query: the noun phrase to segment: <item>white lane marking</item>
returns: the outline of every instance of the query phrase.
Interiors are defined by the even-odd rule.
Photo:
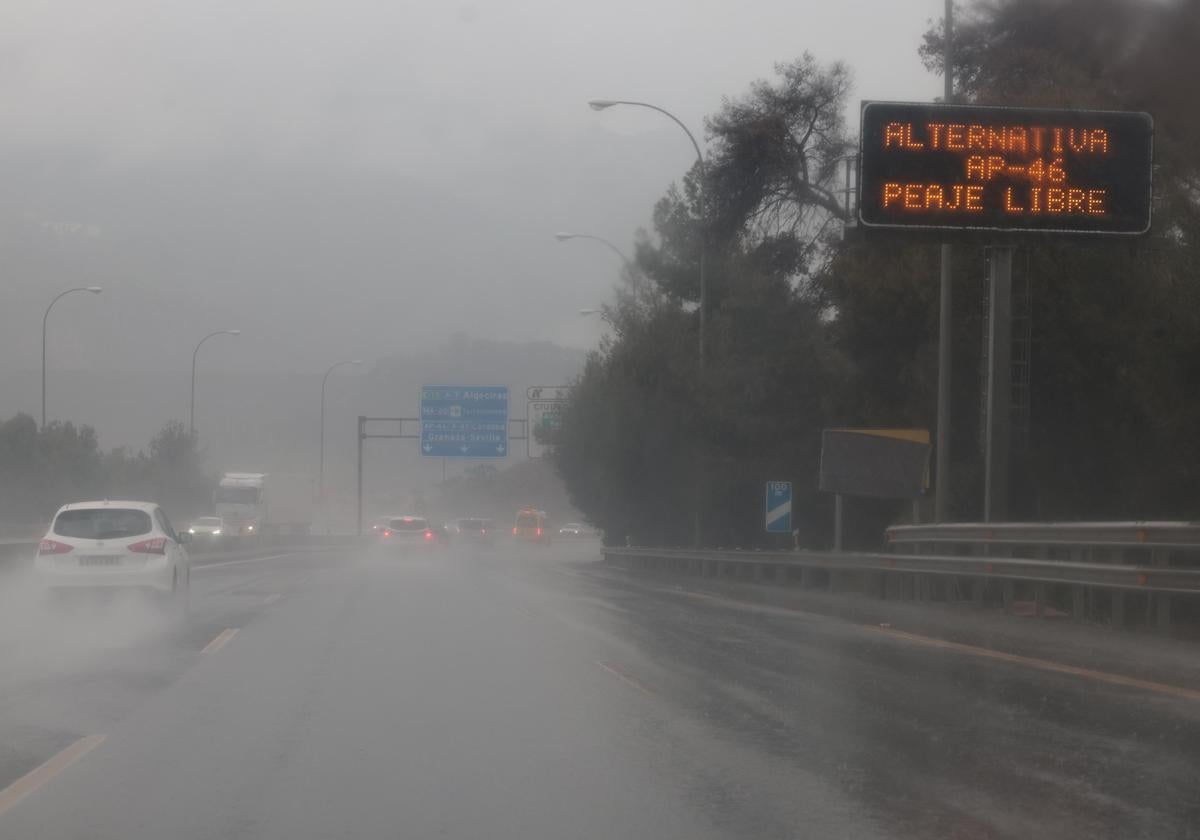
[[[210,569],[241,565],[283,558],[293,556],[296,552],[289,552],[280,554],[214,563],[196,564],[192,564],[192,571],[196,572]]]
[[[625,673],[617,667],[609,663],[599,660],[594,663],[607,672],[631,687],[644,694],[651,697],[655,696],[655,692],[635,678]]]
[[[56,777],[106,740],[106,734],[96,734],[81,738],[59,752],[41,765],[15,781],[0,792],[0,815],[4,814],[25,798]]]
[[[215,653],[228,643],[239,631],[239,628],[227,628],[211,640],[201,651],[202,654],[208,654]]]

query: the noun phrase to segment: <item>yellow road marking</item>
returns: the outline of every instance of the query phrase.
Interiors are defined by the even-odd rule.
[[[618,679],[642,693],[648,696],[655,696],[654,692],[634,677],[628,675],[618,668],[608,663],[601,661],[596,661],[595,664]]]
[[[0,815],[4,814],[22,800],[56,777],[107,739],[104,733],[82,737],[58,753],[41,765],[15,781],[0,792]]]
[[[1069,665],[1048,660],[1004,652],[878,626],[878,631],[891,637],[929,646],[1025,666],[1050,672],[1067,674],[1110,684],[1140,689],[1200,702],[1200,690],[1196,690],[1082,667]]]
[[[215,653],[231,640],[238,632],[239,628],[227,628],[210,641],[201,651],[202,654],[208,654]]]
[[[874,630],[897,639],[953,651],[967,655],[982,657],[1049,672],[1065,674],[1104,683],[1142,690],[1192,701],[1200,701],[1200,690],[1142,679],[1033,657],[1020,655],[893,629],[874,624],[860,624],[835,617],[794,608],[761,604],[706,593],[683,590],[668,590],[655,586],[656,591],[715,602],[754,612],[836,623],[846,623],[858,627]]]

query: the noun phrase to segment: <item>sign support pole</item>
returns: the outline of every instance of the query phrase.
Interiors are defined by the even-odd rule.
[[[843,550],[843,527],[844,509],[843,494],[835,494],[834,501],[835,505],[834,512],[834,552],[840,552]]]
[[[947,521],[951,487],[950,468],[952,343],[952,246],[942,243],[940,251],[939,338],[938,351],[938,377],[937,386],[934,521],[940,523]],[[944,26],[944,102],[951,103],[953,95],[952,36],[953,1],[946,0]]]
[[[986,414],[984,522],[1003,521],[1007,516],[1011,416],[1012,272],[1013,248],[1009,246],[992,247],[989,260],[988,373],[987,379]]]
[[[363,494],[363,443],[366,418],[360,415],[357,419],[357,483],[356,506],[357,535],[361,537],[363,533],[363,512],[362,508]]]

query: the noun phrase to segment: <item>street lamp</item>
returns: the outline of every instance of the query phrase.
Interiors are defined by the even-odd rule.
[[[601,111],[619,105],[626,105],[646,108],[659,112],[673,121],[682,129],[692,143],[700,170],[700,179],[699,183],[701,220],[699,279],[700,289],[699,312],[698,360],[699,369],[703,372],[705,365],[705,337],[707,292],[705,262],[706,223],[705,184],[707,179],[705,161],[699,145],[692,133],[680,119],[664,108],[645,102],[622,100],[592,99],[588,103],[589,107],[596,111]]]
[[[325,373],[322,380],[321,391],[320,420],[319,463],[318,492],[318,500],[323,506],[324,500],[323,485],[324,463],[325,428],[325,403],[326,383],[331,373],[339,367],[350,365],[362,365],[362,360],[355,359],[338,362],[330,366]]]
[[[556,232],[553,237],[560,242],[564,242],[574,239],[585,239],[599,242],[606,246],[616,254],[622,261],[627,270],[633,273],[634,269],[632,262],[621,250],[610,241],[602,237],[590,234],[569,232]]]
[[[51,310],[57,301],[66,295],[75,292],[89,292],[97,295],[103,291],[102,287],[96,286],[70,288],[58,294],[50,303],[45,311],[43,319],[42,340],[41,402],[41,428],[45,430],[47,421],[46,410],[46,376],[47,366],[46,361],[47,355],[46,351],[47,345],[46,337],[47,333],[47,321]]]
[[[195,397],[196,371],[196,359],[201,346],[207,341],[216,336],[223,335],[240,336],[241,330],[218,330],[207,335],[198,342],[193,353],[191,373],[191,394],[189,424],[189,435],[194,437]]]

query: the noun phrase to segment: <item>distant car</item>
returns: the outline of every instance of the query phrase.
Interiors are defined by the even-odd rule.
[[[476,544],[490,545],[494,543],[495,533],[494,523],[491,519],[475,517],[459,518],[456,523],[457,534],[464,542]]]
[[[581,523],[566,523],[557,531],[560,536],[572,538],[581,538],[594,536],[594,531],[587,526]]]
[[[445,544],[444,540],[436,527],[424,517],[408,515],[388,518],[378,531],[378,541],[381,546],[399,548],[429,548]]]
[[[193,538],[201,539],[206,538],[218,538],[226,534],[224,523],[220,517],[200,517],[194,521],[188,526],[187,531]]]
[[[547,545],[550,541],[550,529],[546,512],[530,508],[523,508],[518,512],[512,532],[514,537],[519,541]]]
[[[70,504],[60,508],[39,545],[35,566],[35,579],[48,590],[127,589],[152,592],[180,611],[186,610],[190,577],[190,559],[184,546],[191,534],[176,534],[161,507],[152,503],[132,501],[94,501]]]

